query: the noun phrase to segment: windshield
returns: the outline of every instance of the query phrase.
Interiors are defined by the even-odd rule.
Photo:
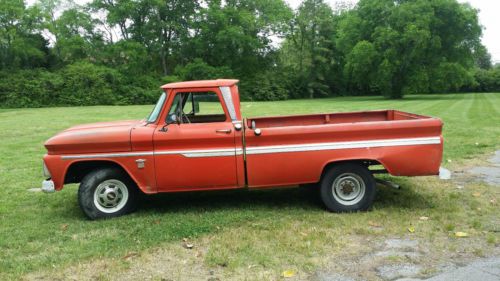
[[[164,92],[160,97],[154,108],[147,119],[147,122],[150,123],[154,122],[157,120],[158,116],[159,115],[166,98],[166,94]]]

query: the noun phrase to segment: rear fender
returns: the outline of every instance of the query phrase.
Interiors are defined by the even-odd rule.
[[[322,171],[320,177],[318,177],[318,183],[322,178],[325,173],[330,167],[344,163],[356,163],[367,167],[374,165],[381,165],[385,168],[384,169],[388,171],[388,173],[391,173],[389,169],[387,169],[387,166],[381,161],[377,159],[370,159],[362,158],[350,157],[352,158],[347,157],[342,159],[337,159],[327,162],[323,165]]]

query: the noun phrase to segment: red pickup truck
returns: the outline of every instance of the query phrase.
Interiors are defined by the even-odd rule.
[[[440,119],[392,110],[250,118],[242,119],[237,81],[225,79],[172,83],[162,86],[163,93],[149,116],[143,120],[107,122],[75,126],[61,132],[44,143],[48,152],[44,157],[44,173],[46,178],[41,189],[48,192],[62,189],[64,184],[80,183],[78,194],[79,205],[87,216],[92,219],[120,216],[133,211],[138,193],[150,194],[167,192],[220,190],[244,188],[259,189],[317,183],[324,203],[328,210],[336,212],[362,211],[371,208],[375,193],[374,173],[385,172],[395,176],[438,175],[442,156],[443,142],[441,131],[442,123]]]

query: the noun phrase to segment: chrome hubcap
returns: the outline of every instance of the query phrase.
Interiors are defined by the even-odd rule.
[[[344,173],[337,177],[334,181],[332,185],[332,193],[334,198],[340,203],[344,205],[353,205],[359,203],[363,197],[365,193],[365,185],[361,177],[356,174],[350,173]]]
[[[112,180],[107,180],[98,185],[94,193],[94,204],[96,208],[105,213],[113,213],[118,211],[122,209],[125,205],[128,199],[128,190],[125,184],[119,180],[111,179]]]

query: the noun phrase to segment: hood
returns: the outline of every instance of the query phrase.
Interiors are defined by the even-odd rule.
[[[130,132],[133,127],[140,124],[141,121],[135,120],[129,120],[127,121],[103,122],[79,125],[69,128],[59,133],[46,141],[45,146],[50,154],[64,154],[87,153],[101,153],[127,151],[131,151],[130,136]]]

